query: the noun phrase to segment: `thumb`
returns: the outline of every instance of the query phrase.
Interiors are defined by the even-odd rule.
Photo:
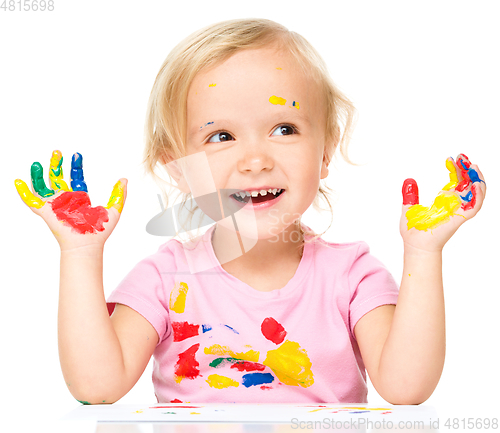
[[[128,182],[126,178],[121,178],[114,186],[109,200],[106,208],[109,209],[112,207],[116,209],[120,214],[123,208],[126,197],[126,187]]]
[[[409,178],[404,181],[402,189],[403,201],[403,205],[412,205],[419,204],[419,196],[417,183],[413,178]]]

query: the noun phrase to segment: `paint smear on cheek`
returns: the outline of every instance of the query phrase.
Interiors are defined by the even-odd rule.
[[[199,343],[192,346],[188,349],[178,355],[178,360],[175,366],[175,381],[179,383],[185,378],[194,379],[200,375],[200,370],[197,368],[199,365],[195,358],[196,351],[199,349],[200,344]]]
[[[58,220],[71,227],[80,234],[93,233],[104,230],[103,223],[109,220],[107,210],[100,205],[92,209],[90,200],[86,192],[65,192],[51,202],[51,206],[55,215]]]

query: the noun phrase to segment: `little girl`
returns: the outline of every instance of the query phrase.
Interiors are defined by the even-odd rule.
[[[429,398],[439,381],[445,359],[445,318],[442,279],[442,248],[461,224],[480,210],[486,189],[482,172],[463,155],[446,160],[451,179],[429,209],[419,205],[417,184],[410,178],[403,184],[403,209],[400,228],[404,243],[404,270],[400,289],[386,268],[370,254],[365,242],[339,244],[325,241],[300,221],[301,215],[326,191],[319,181],[328,177],[328,165],[338,147],[344,156],[354,108],[332,83],[322,58],[304,38],[274,22],[262,19],[229,20],[204,28],[182,41],[167,57],[155,81],[148,107],[145,162],[152,175],[157,166],[165,166],[187,200],[190,196],[215,224],[204,234],[184,243],[171,238],[155,253],[137,264],[105,302],[102,273],[104,243],[118,222],[126,196],[126,179],[118,180],[107,207],[91,208],[84,180],[80,154],[73,155],[71,188],[63,180],[61,152],[54,151],[49,169],[50,189],[44,183],[41,164],[32,165],[32,192],[21,179],[15,185],[26,204],[46,221],[61,246],[59,345],[61,367],[71,394],[80,401],[87,404],[114,403],[131,390],[154,355],[153,381],[158,402],[337,403],[367,403],[366,369],[377,392],[392,404],[419,404]]]

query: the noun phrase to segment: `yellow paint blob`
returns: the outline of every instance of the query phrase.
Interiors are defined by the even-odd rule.
[[[183,313],[185,309],[186,296],[188,291],[188,287],[186,283],[182,282],[178,282],[174,287],[170,295],[169,304],[169,309],[177,313]]]
[[[209,87],[215,87],[216,86],[215,82],[214,84],[210,84]]]
[[[275,69],[282,70],[282,68],[280,67],[278,67]]]
[[[313,375],[311,368],[312,364],[305,350],[301,348],[298,343],[286,340],[278,349],[272,350],[267,352],[267,356],[263,364],[271,368],[282,383],[289,385],[307,387],[311,386],[314,382]]]
[[[123,184],[119,180],[114,186],[110,198],[106,207],[108,210],[109,208],[113,207],[121,213],[123,208],[124,202],[124,189]]]
[[[19,179],[15,179],[15,186],[18,193],[27,206],[39,209],[44,206],[45,202],[39,198],[34,195],[33,194],[28,187],[25,182]]]
[[[413,227],[419,230],[427,231],[427,229],[432,229],[449,220],[450,217],[453,216],[455,211],[461,207],[461,201],[457,194],[441,192],[436,198],[433,204],[430,208],[420,205],[414,205],[410,207],[406,213],[408,230]]]
[[[450,181],[447,185],[443,187],[443,190],[448,191],[455,188],[458,184],[458,179],[457,170],[455,166],[451,160],[447,158],[446,162],[446,166],[450,173],[449,172]]]
[[[275,105],[285,105],[286,101],[286,99],[272,95],[269,99],[269,102]]]
[[[62,154],[59,150],[55,150],[52,154],[50,161],[49,174],[50,187],[56,191],[60,190],[67,191],[71,191],[71,189],[64,180],[62,167],[60,165],[62,158]]]
[[[250,350],[246,352],[235,352],[231,350],[228,346],[222,346],[219,344],[215,344],[211,346],[204,348],[204,353],[207,354],[217,355],[220,356],[227,355],[233,358],[253,362],[258,362],[260,353],[258,351]]]
[[[230,378],[221,375],[215,374],[211,374],[206,381],[210,386],[219,389],[227,388],[231,386],[238,387],[239,383]]]

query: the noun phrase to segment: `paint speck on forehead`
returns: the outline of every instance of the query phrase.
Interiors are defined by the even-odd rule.
[[[200,128],[201,130],[202,128],[212,124],[214,124],[213,120],[212,122],[205,123],[202,127],[201,125]]]
[[[269,98],[269,102],[275,105],[285,105],[286,101],[286,99],[274,95]]]
[[[214,84],[209,84],[209,87],[215,87],[216,85],[216,83],[212,83]]]
[[[278,70],[282,70],[282,68],[280,67],[275,68]]]

